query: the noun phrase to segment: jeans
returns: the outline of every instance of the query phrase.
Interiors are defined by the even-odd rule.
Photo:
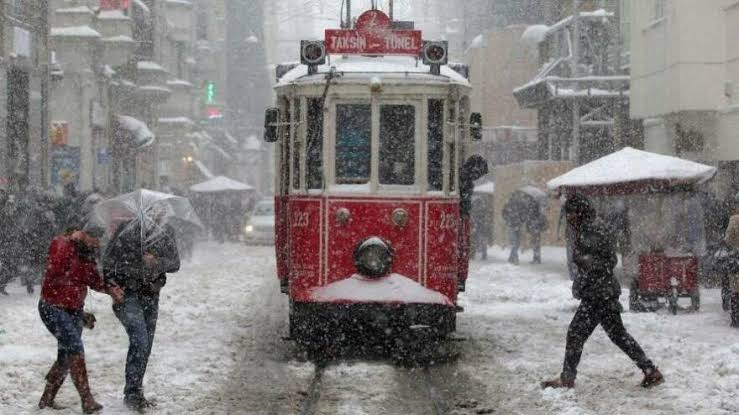
[[[42,321],[50,333],[57,339],[58,345],[58,351],[57,362],[61,365],[65,364],[71,355],[84,355],[84,348],[81,336],[83,328],[83,314],[82,310],[68,310],[48,304],[42,300],[38,304],[39,313]]]
[[[575,379],[583,348],[586,341],[598,325],[601,325],[612,342],[616,345],[635,362],[641,370],[654,369],[653,363],[648,359],[640,346],[629,334],[624,327],[621,317],[621,306],[617,299],[601,301],[583,301],[578,308],[570,324],[567,335],[565,358],[561,378],[571,380]]]
[[[508,240],[511,245],[511,249],[508,261],[514,263],[518,263],[519,260],[518,255],[518,251],[520,246],[521,234],[521,230],[522,229],[518,228],[508,227]]]
[[[541,262],[541,233],[533,232],[531,235],[531,242],[532,246],[533,254],[532,262],[540,264]]]
[[[113,305],[113,311],[125,328],[129,339],[129,346],[126,363],[125,374],[126,385],[124,391],[125,397],[132,397],[143,396],[143,380],[152,348],[158,316],[159,299],[158,295],[154,296],[144,295],[126,290],[123,304]]]

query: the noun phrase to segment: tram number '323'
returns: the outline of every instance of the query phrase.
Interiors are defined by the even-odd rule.
[[[456,229],[458,225],[457,221],[457,217],[453,214],[449,213],[442,213],[440,219],[439,229],[445,230]]]
[[[303,228],[309,226],[309,213],[305,212],[297,211],[298,212],[293,212],[292,227],[297,228]]]

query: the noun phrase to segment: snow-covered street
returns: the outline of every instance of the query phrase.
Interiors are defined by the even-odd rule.
[[[728,328],[728,317],[720,308],[718,290],[703,290],[701,312],[674,316],[664,312],[639,314],[626,312],[622,315],[627,328],[666,375],[666,383],[649,391],[638,386],[642,374],[598,329],[585,347],[576,389],[569,391],[540,390],[539,381],[559,374],[567,326],[577,304],[571,297],[561,249],[545,248],[543,266],[505,264],[505,251],[492,247],[490,261],[474,261],[467,292],[461,296],[465,312],[459,315],[458,336],[468,339],[458,344],[459,359],[429,369],[401,368],[388,361],[351,360],[331,363],[322,371],[320,391],[313,408],[317,414],[437,414],[431,394],[444,401],[441,410],[452,414],[697,414],[714,415],[739,413],[739,331]],[[274,274],[273,248],[226,244],[205,243],[179,273],[171,276],[163,292],[157,335],[145,385],[147,393],[159,403],[150,413],[194,414],[219,413],[258,414],[298,414],[309,397],[316,366],[305,360],[292,344],[281,339],[287,334],[287,298],[280,293]],[[12,283],[9,297],[0,297],[0,414],[43,413],[35,408],[43,387],[43,376],[55,357],[55,342],[40,321],[36,308],[37,296],[27,296],[21,286]],[[87,309],[97,314],[97,327],[84,336],[92,389],[108,414],[128,413],[121,400],[127,340],[124,331],[112,313],[109,297],[94,293],[88,297]],[[64,386],[57,401],[69,407],[59,414],[79,413],[79,400],[69,381]],[[626,307],[627,290],[621,300]]]

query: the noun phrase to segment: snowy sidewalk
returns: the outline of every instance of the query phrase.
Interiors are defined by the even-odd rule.
[[[458,316],[458,334],[469,339],[461,344],[460,360],[439,369],[456,392],[470,390],[469,396],[458,392],[459,402],[449,402],[455,415],[473,415],[477,408],[494,408],[496,414],[630,415],[639,414],[672,415],[681,414],[718,415],[739,413],[739,331],[728,327],[728,315],[721,310],[718,290],[703,290],[701,312],[674,316],[666,312],[622,314],[627,327],[665,374],[667,383],[649,391],[638,386],[642,374],[598,328],[586,346],[575,391],[540,390],[539,381],[558,375],[563,357],[566,329],[578,302],[572,300],[561,248],[544,248],[542,266],[529,265],[530,251],[522,254],[522,266],[506,264],[507,251],[492,247],[489,261],[473,261],[466,293],[459,298],[466,311]],[[146,380],[146,392],[160,403],[151,414],[297,414],[314,366],[297,358],[293,346],[280,338],[287,333],[287,299],[280,292],[274,273],[273,247],[248,247],[236,244],[204,244],[178,274],[172,275],[163,292],[157,336]],[[13,282],[10,297],[0,297],[0,414],[52,414],[35,408],[43,386],[43,377],[55,356],[55,342],[40,321],[36,310],[37,296],[27,296],[23,288]],[[413,375],[379,364],[358,362],[338,365],[327,373],[327,381],[346,386],[339,395],[327,396],[325,413],[356,415],[358,407],[383,408],[363,414],[426,415],[420,406],[412,405]],[[129,414],[121,400],[127,338],[110,309],[110,299],[94,292],[88,299],[88,309],[98,316],[97,328],[84,334],[92,387],[106,414]],[[71,383],[66,382],[57,400],[70,408],[54,414],[79,414],[79,401]],[[628,290],[624,290],[621,299],[626,307]]]
[[[485,362],[496,361],[511,370],[515,375],[505,380],[508,398],[502,401],[498,413],[533,414],[670,414],[695,414],[714,415],[739,413],[739,331],[729,327],[729,316],[721,310],[719,289],[702,290],[701,312],[673,316],[663,310],[657,313],[633,313],[626,311],[622,316],[626,327],[665,374],[667,383],[652,390],[644,390],[638,386],[642,375],[626,356],[609,340],[601,328],[597,329],[586,345],[580,366],[576,389],[571,391],[551,390],[542,391],[539,387],[540,380],[558,376],[561,369],[567,328],[578,302],[571,297],[571,284],[567,276],[564,250],[559,248],[544,248],[542,265],[529,265],[530,251],[521,255],[521,266],[506,264],[508,251],[495,247],[490,249],[488,262],[474,260],[467,291],[461,298],[466,311],[460,317],[459,331],[471,337],[473,345],[470,349],[479,351],[482,356],[470,359],[471,364],[478,363],[477,373],[481,381],[496,385],[501,374],[486,370]],[[627,311],[628,290],[624,289],[620,298]]]
[[[147,372],[145,390],[160,406],[151,412],[179,414],[225,412],[221,389],[225,380],[238,363],[240,346],[236,340],[243,334],[245,327],[240,326],[258,304],[258,290],[277,287],[274,271],[273,248],[209,243],[199,247],[192,262],[184,263],[180,272],[169,277],[160,300],[160,313],[154,347]],[[43,377],[56,356],[56,343],[40,321],[36,307],[39,296],[28,296],[23,288],[13,282],[10,287],[10,297],[0,297],[0,414],[52,413],[35,408],[45,383]],[[124,368],[127,349],[127,338],[121,325],[112,313],[109,296],[91,292],[86,303],[86,309],[97,315],[96,329],[83,333],[91,386],[97,400],[105,406],[104,414],[131,414],[123,404]],[[58,403],[68,406],[68,410],[52,412],[60,415],[80,413],[79,399],[70,380],[66,381],[57,399]]]

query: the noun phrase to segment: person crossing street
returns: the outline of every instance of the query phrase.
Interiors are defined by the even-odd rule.
[[[542,382],[542,388],[574,388],[577,369],[585,343],[597,326],[601,325],[612,342],[631,358],[645,375],[640,385],[646,388],[658,385],[664,381],[664,377],[638,344],[625,329],[620,315],[622,307],[618,299],[622,288],[612,272],[617,262],[615,241],[611,231],[597,215],[590,201],[584,196],[577,194],[567,198],[564,209],[568,223],[574,231],[574,242],[573,261],[579,270],[572,286],[573,296],[581,301],[568,329],[563,370],[558,378]]]

